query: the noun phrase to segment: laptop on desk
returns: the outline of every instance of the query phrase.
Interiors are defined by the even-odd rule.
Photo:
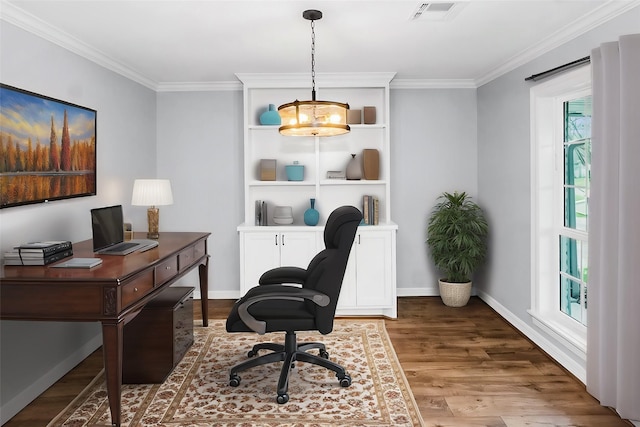
[[[124,227],[122,205],[117,205],[101,208],[91,209],[93,248],[94,253],[105,255],[126,255],[136,251],[144,251],[152,248],[158,246],[158,241],[149,239],[135,239],[124,242]]]

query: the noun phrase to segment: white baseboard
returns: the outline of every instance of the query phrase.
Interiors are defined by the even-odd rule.
[[[529,325],[516,316],[497,301],[487,294],[483,292],[478,292],[479,297],[505,319],[548,354],[550,356],[582,382],[586,384],[586,369],[574,360],[567,356],[567,352],[553,343]]]
[[[421,287],[414,287],[410,288],[406,287],[397,287],[396,292],[398,297],[408,297],[431,296],[439,296],[439,291],[437,287],[427,287],[429,288]]]
[[[8,421],[24,408],[31,402],[91,354],[102,345],[102,334],[98,334],[75,352],[41,377],[15,397],[0,407],[0,426]]]

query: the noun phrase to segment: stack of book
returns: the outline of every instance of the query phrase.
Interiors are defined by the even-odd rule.
[[[4,265],[46,265],[73,255],[72,244],[70,241],[47,241],[43,242],[34,242],[21,244],[4,253]]]
[[[363,223],[367,225],[379,225],[379,200],[377,196],[367,195],[363,195]]]

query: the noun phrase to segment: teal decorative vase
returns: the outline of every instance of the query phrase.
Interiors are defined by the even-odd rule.
[[[304,214],[304,221],[306,225],[310,226],[314,226],[318,224],[319,220],[319,213],[315,208],[315,199],[311,197],[310,202],[310,208],[305,211]]]
[[[260,125],[281,125],[281,119],[279,114],[274,104],[269,104],[267,111],[263,112],[260,116]]]

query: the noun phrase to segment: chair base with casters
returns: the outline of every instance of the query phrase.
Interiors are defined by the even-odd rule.
[[[286,333],[284,344],[265,343],[257,344],[247,353],[250,359],[230,369],[229,386],[239,386],[241,380],[239,373],[248,369],[270,363],[283,362],[277,386],[277,402],[283,404],[289,400],[288,389],[290,374],[296,362],[304,362],[320,366],[334,372],[341,387],[351,386],[352,379],[343,367],[329,360],[329,355],[324,344],[317,342],[297,342],[296,332],[316,331],[324,335],[332,331],[336,307],[350,252],[362,214],[358,209],[352,206],[343,206],[334,210],[327,220],[324,231],[325,248],[312,259],[307,268],[284,266],[268,270],[260,277],[258,286],[251,288],[234,305],[227,319],[226,332],[254,332],[260,335],[270,332],[282,332]],[[270,350],[267,354],[254,358],[261,350]],[[318,349],[317,356],[309,351]]]
[[[265,349],[273,352],[248,360],[233,367],[230,372],[230,386],[236,387],[240,385],[241,378],[238,373],[256,366],[277,362],[284,362],[281,371],[277,387],[277,403],[282,404],[287,403],[289,399],[288,390],[289,375],[294,366],[296,361],[304,362],[318,365],[335,372],[341,387],[347,387],[351,385],[351,378],[344,368],[328,359],[329,355],[323,343],[311,342],[297,343],[295,332],[287,332],[285,338],[285,344],[265,343],[256,344],[248,353],[248,357],[255,357],[259,351]],[[319,348],[319,355],[314,355],[306,351]]]

